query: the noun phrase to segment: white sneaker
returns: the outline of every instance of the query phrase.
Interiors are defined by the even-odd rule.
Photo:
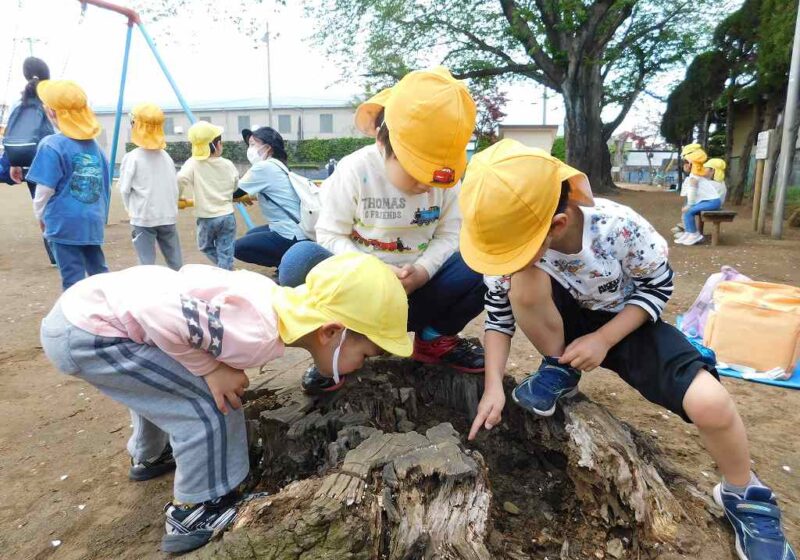
[[[684,242],[688,237],[692,235],[692,234],[686,232],[682,232],[681,234],[676,236],[674,240],[675,244],[684,244]]]
[[[694,245],[699,243],[704,240],[704,236],[698,232],[693,234],[689,234],[686,238],[682,240],[682,244],[688,246]]]

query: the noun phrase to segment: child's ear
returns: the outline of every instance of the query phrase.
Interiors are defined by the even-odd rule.
[[[568,218],[566,213],[558,213],[552,218],[550,232],[550,236],[554,238],[559,238],[563,233],[566,229],[568,224]]]
[[[345,328],[343,324],[336,322],[331,322],[323,325],[317,329],[317,337],[319,342],[323,345],[327,345],[334,339],[338,339],[342,330]]]

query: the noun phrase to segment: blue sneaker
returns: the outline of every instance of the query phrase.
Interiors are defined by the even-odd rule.
[[[540,416],[550,416],[554,413],[557,401],[561,398],[574,396],[578,391],[578,385],[580,378],[580,372],[574,368],[558,364],[557,359],[545,357],[538,370],[522,381],[512,392],[512,398],[519,406]]]
[[[796,555],[783,534],[781,523],[781,514],[772,491],[768,487],[752,486],[748,487],[743,497],[735,493],[727,492],[723,489],[722,484],[718,484],[713,491],[714,501],[722,507],[735,532],[735,547],[740,560],[796,560]]]

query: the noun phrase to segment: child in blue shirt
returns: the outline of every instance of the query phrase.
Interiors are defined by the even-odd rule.
[[[55,257],[61,276],[64,291],[87,276],[108,271],[102,249],[105,224],[109,206],[110,181],[107,158],[94,139],[100,134],[101,128],[88,104],[84,91],[75,82],[47,80],[39,83],[37,91],[45,106],[48,116],[61,131],[41,140],[27,177],[38,185],[33,204],[35,214]]]

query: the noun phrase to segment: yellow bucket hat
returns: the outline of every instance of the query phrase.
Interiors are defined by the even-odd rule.
[[[189,128],[188,133],[188,138],[192,147],[192,158],[199,160],[206,160],[210,155],[210,144],[214,139],[223,134],[223,128],[214,125],[206,121],[198,121]]]
[[[702,148],[700,144],[690,144],[683,147],[681,154],[683,158],[692,164],[691,174],[700,175],[704,174],[704,169],[703,165],[708,158],[706,153]]]
[[[696,142],[692,144],[684,145],[681,151],[681,158],[685,158],[688,154],[697,150],[702,150],[702,146]]]
[[[132,122],[131,135],[131,139],[133,143],[142,148],[156,150],[162,149],[166,146],[163,125],[165,119],[163,111],[157,106],[151,103],[143,103],[136,106],[132,109],[130,114]]]
[[[101,133],[101,127],[94,114],[88,105],[87,97],[84,91],[77,83],[67,80],[44,80],[37,85],[37,94],[44,104],[56,113],[58,127],[61,133],[70,138],[77,140],[87,140],[96,138]]]
[[[408,306],[407,297],[401,283],[390,269],[375,256],[352,252],[334,256],[320,263],[309,272],[305,284],[296,288],[276,287],[273,299],[273,306],[279,318],[279,332],[282,340],[288,345],[328,322],[339,322],[349,329],[363,335],[387,352],[404,357],[411,356],[412,345],[407,333]]]
[[[454,79],[447,68],[440,66],[430,70],[415,71],[406,75],[393,87],[382,91],[358,107],[355,119],[356,127],[367,136],[376,136],[375,119],[381,109],[385,109],[384,120],[387,127],[393,151],[403,168],[419,182],[435,187],[449,188],[455,185],[464,175],[467,163],[466,148],[475,128],[476,110],[475,104],[467,88],[461,81]]]
[[[562,181],[570,181],[570,199],[579,204],[592,206],[594,202],[588,180],[585,175],[542,150],[528,147],[515,140],[505,139],[473,156],[459,196],[459,200],[463,221],[460,236],[460,248],[462,256],[469,267],[478,272],[491,275],[511,274],[527,266],[539,251],[548,233],[560,198]]]
[[[711,168],[715,170],[713,180],[719,182],[723,182],[725,179],[726,162],[719,158],[712,158],[705,162],[704,168]]]

